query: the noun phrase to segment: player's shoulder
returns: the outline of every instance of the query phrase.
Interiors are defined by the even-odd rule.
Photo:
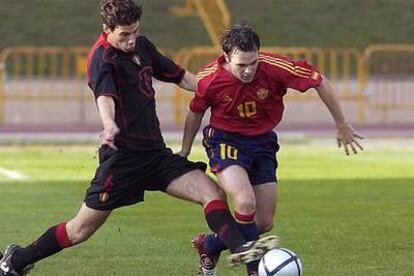
[[[138,52],[141,57],[144,56],[145,56],[150,59],[152,59],[155,53],[158,51],[156,45],[152,42],[150,38],[144,35],[139,35],[136,40],[136,44],[135,48],[136,52]]]
[[[89,53],[87,58],[86,69],[88,79],[94,76],[97,76],[109,68],[110,68],[114,58],[115,57],[113,49],[114,49],[110,44],[105,38],[103,34],[101,35],[92,47]]]
[[[210,62],[210,63],[197,73],[196,77],[198,82],[209,82],[213,80],[217,75],[218,70],[219,66],[218,60],[217,60]]]
[[[308,78],[313,74],[311,73],[317,69],[305,60],[294,60],[288,57],[272,53],[259,53],[259,61],[264,69],[269,72],[274,73],[280,73],[284,76],[284,73],[292,74],[299,77]]]
[[[288,66],[293,64],[292,60],[289,57],[280,55],[275,53],[265,52],[259,52],[259,62],[267,66],[279,68],[283,65],[288,65]]]
[[[139,35],[137,38],[137,44],[142,45],[153,45],[152,41],[146,36],[144,35]]]

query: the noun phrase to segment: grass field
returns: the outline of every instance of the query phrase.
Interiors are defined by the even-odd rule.
[[[291,249],[300,255],[304,264],[305,275],[414,275],[414,242],[412,235],[414,228],[414,142],[399,144],[392,140],[377,144],[368,140],[364,143],[367,150],[358,156],[346,157],[332,144],[308,142],[296,144],[284,142],[279,157],[280,201],[277,218],[277,227],[271,232],[281,237],[283,246]],[[115,211],[108,221],[90,241],[74,249],[70,249],[40,263],[31,275],[73,275],[96,276],[123,275],[197,275],[197,257],[191,248],[190,241],[194,233],[208,230],[202,218],[202,210],[198,206],[171,198],[159,193],[148,193],[145,203]],[[50,226],[72,217],[78,208],[97,162],[95,158],[96,145],[72,146],[50,145],[46,146],[0,146],[0,168],[17,171],[26,177],[21,180],[13,180],[0,173],[0,249],[13,242],[24,244],[30,242]],[[220,264],[220,275],[244,275],[244,269],[230,269],[223,260]],[[198,148],[191,158],[204,160],[204,153]]]

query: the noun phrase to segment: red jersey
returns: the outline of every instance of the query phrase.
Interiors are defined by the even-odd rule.
[[[321,83],[322,77],[315,67],[302,60],[298,62],[281,56],[259,52],[259,64],[253,81],[249,83],[244,83],[238,79],[230,72],[223,68],[224,56],[220,56],[217,60],[211,63],[203,70],[197,74],[198,82],[198,89],[190,104],[190,110],[197,113],[205,112],[210,106],[211,110],[210,124],[215,128],[247,136],[259,135],[271,131],[281,121],[284,109],[283,97],[289,87],[304,93],[307,89],[318,87]]]

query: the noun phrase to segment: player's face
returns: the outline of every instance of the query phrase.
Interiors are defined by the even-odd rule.
[[[244,83],[248,83],[252,82],[256,73],[258,67],[259,61],[259,51],[244,52],[239,50],[235,50],[230,55],[226,55],[226,57],[231,73],[237,78]]]
[[[135,49],[136,40],[139,35],[139,21],[130,25],[116,26],[114,30],[112,31],[104,25],[104,32],[108,35],[107,38],[108,42],[114,47],[125,52],[129,52]]]

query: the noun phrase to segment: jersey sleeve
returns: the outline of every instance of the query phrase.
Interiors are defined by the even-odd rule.
[[[319,71],[315,67],[304,60],[292,60],[287,58],[275,57],[266,57],[265,61],[270,64],[274,74],[281,78],[286,87],[294,89],[303,92],[307,91],[308,89],[317,87],[321,84],[322,80],[322,76]]]
[[[99,96],[106,95],[111,96],[118,99],[118,91],[117,91],[114,78],[112,64],[106,63],[101,59],[99,57],[95,56],[89,64],[89,80],[88,85],[92,90],[96,100]]]
[[[157,49],[154,44],[145,37],[142,37],[145,43],[147,49],[151,57],[153,64],[153,73],[155,78],[162,81],[167,82],[178,83],[184,78],[185,71],[182,67],[178,66],[175,62],[161,54]]]
[[[205,111],[209,108],[210,104],[208,98],[208,88],[207,90],[208,84],[206,79],[200,79],[198,82],[197,86],[197,90],[189,105],[190,110],[196,113],[201,113]]]
[[[318,70],[312,65],[308,63],[304,59],[299,61],[292,61],[295,69],[296,74],[291,74],[287,82],[287,87],[303,92],[307,91],[308,89],[313,88],[320,86],[322,80],[322,76]]]

